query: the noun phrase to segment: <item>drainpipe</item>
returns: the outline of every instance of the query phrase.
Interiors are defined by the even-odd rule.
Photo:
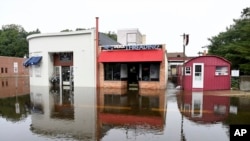
[[[98,60],[99,56],[98,58],[99,54],[99,17],[96,17],[96,87],[99,87],[99,69]]]

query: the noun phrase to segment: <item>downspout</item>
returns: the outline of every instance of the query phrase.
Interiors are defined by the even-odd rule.
[[[96,31],[95,29],[96,33],[95,32],[96,36],[96,41],[95,39],[96,45],[95,43],[96,47],[95,45],[96,49],[96,63],[95,61],[96,65],[96,103],[97,107],[98,107],[100,102],[99,97],[100,90],[99,89],[100,85],[99,70],[99,65],[98,61],[99,57],[99,17],[96,17]],[[96,124],[97,122],[96,127],[96,136],[98,141],[99,141],[100,136],[100,132],[101,133],[99,129],[100,129],[99,126],[99,109],[100,108],[96,108]]]
[[[99,17],[96,17],[96,87],[99,87],[99,69],[98,60],[99,56],[98,58],[99,54]]]

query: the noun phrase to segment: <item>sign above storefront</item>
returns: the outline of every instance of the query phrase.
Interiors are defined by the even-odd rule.
[[[145,45],[139,44],[141,45],[108,45],[100,47],[103,49],[101,50],[154,50],[161,49],[162,47],[162,45],[161,44],[157,44]]]

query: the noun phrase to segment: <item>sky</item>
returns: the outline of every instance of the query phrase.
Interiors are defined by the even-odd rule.
[[[181,35],[185,34],[189,34],[189,43],[186,47],[186,56],[197,56],[199,51],[205,51],[203,47],[209,45],[208,39],[219,34],[221,32],[225,31],[227,27],[233,24],[233,19],[238,19],[240,16],[243,9],[250,6],[250,0],[0,0],[0,26],[11,24],[15,24],[20,25],[28,32],[38,29],[43,33],[54,33],[66,29],[74,30],[77,28],[90,28],[95,27],[95,17],[99,17],[99,32],[113,32],[117,33],[117,30],[129,28],[138,28],[141,33],[146,35],[146,44],[165,44],[168,52],[183,52],[183,39]]]

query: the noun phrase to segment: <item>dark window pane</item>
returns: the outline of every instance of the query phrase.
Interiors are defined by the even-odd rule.
[[[120,63],[115,63],[117,64],[113,64],[113,80],[120,80],[120,65],[121,67]]]
[[[142,66],[142,81],[149,81],[150,79],[150,64],[148,63],[143,63]]]
[[[151,63],[150,66],[150,80],[153,81],[159,81],[160,71],[160,63]]]
[[[195,65],[195,72],[201,72],[202,70],[201,69],[201,65]]]
[[[108,63],[106,64],[104,64],[104,71],[105,75],[104,73],[104,79],[107,80],[112,80],[112,65]]]

